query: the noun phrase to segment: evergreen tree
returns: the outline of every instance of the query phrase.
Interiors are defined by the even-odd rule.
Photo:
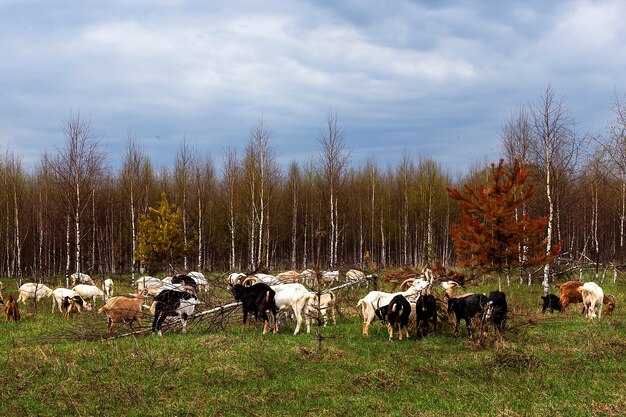
[[[525,267],[542,264],[554,258],[559,253],[560,245],[554,245],[549,254],[545,254],[545,233],[548,217],[532,219],[526,214],[515,220],[515,209],[530,199],[533,194],[533,187],[523,187],[528,175],[528,166],[520,164],[518,160],[514,161],[512,166],[505,168],[504,161],[500,160],[499,165],[491,164],[489,186],[477,185],[474,189],[465,184],[464,193],[454,188],[447,188],[448,195],[459,202],[461,210],[458,224],[452,225],[451,234],[455,244],[455,249],[461,264],[486,272],[497,272],[499,281],[501,272],[510,273],[511,268]]]
[[[158,209],[150,207],[147,213],[140,216],[137,237],[136,259],[149,271],[154,272],[162,270],[168,270],[173,274],[178,266],[184,262],[185,256],[190,256],[195,244],[191,239],[185,243],[183,228],[183,215],[181,209],[169,204],[166,195],[162,193]]]

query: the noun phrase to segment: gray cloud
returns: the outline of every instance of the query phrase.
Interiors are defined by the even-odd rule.
[[[602,130],[611,115],[607,111],[613,88],[625,93],[626,30],[619,20],[626,14],[626,3],[618,1],[593,2],[589,1],[505,4],[489,2],[387,2],[371,1],[250,3],[241,1],[223,2],[147,1],[133,2],[3,2],[0,6],[0,140],[32,164],[44,150],[62,142],[61,125],[73,110],[90,117],[94,128],[111,151],[111,165],[118,165],[126,136],[131,130],[156,162],[169,164],[184,134],[200,149],[208,150],[219,160],[226,145],[243,146],[250,126],[261,113],[274,132],[278,158],[285,163],[293,159],[304,162],[316,154],[317,139],[329,108],[338,113],[356,164],[375,154],[382,165],[399,160],[403,152],[432,156],[448,167],[468,166],[486,155],[497,158],[499,128],[513,107],[535,101],[548,82],[565,95],[582,130]]]

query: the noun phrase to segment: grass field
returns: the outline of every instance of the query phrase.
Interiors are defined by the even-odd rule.
[[[617,416],[626,414],[626,286],[606,284],[602,287],[618,301],[614,314],[590,323],[580,316],[580,305],[572,306],[564,315],[540,315],[541,287],[516,286],[505,288],[512,316],[508,323],[509,330],[501,343],[489,338],[485,347],[478,347],[468,339],[464,324],[459,338],[453,338],[450,325],[441,322],[438,334],[418,340],[388,342],[386,329],[374,325],[369,338],[361,336],[361,319],[355,315],[354,304],[367,290],[350,290],[341,294],[343,314],[337,326],[325,328],[321,352],[313,334],[292,336],[293,323],[289,323],[278,335],[262,335],[252,327],[243,334],[234,320],[222,328],[209,328],[203,323],[192,323],[188,333],[168,332],[161,338],[149,335],[111,340],[98,340],[106,331],[105,318],[90,312],[66,321],[57,313],[50,315],[50,299],[37,308],[20,306],[23,318],[18,324],[0,322],[0,415],[15,416],[208,416],[212,415],[253,416],[362,416],[385,415],[463,416],[484,415]],[[483,292],[495,289],[493,285],[466,289]],[[13,281],[2,279],[6,287],[15,289]],[[223,293],[225,303],[233,300]]]

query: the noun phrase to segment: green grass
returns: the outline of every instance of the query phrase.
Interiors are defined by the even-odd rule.
[[[514,286],[505,290],[512,313],[508,331],[501,343],[489,338],[484,349],[469,341],[463,324],[460,338],[453,338],[448,323],[440,323],[439,334],[422,340],[388,341],[386,329],[373,325],[369,339],[361,335],[361,319],[353,315],[353,307],[366,290],[351,290],[343,306],[344,315],[336,327],[326,327],[321,351],[317,352],[315,336],[304,333],[293,337],[291,323],[277,335],[264,335],[252,327],[243,334],[235,320],[222,329],[199,323],[192,324],[188,334],[165,333],[163,338],[148,335],[111,340],[94,340],[106,332],[105,318],[91,313],[65,321],[57,313],[50,315],[50,299],[43,302],[35,317],[33,307],[21,308],[23,320],[16,324],[0,322],[0,415],[56,416],[60,415],[105,416],[270,415],[274,416],[467,415],[549,415],[556,416],[623,415],[626,409],[626,286],[606,284],[605,291],[617,297],[616,313],[591,323],[579,316],[579,305],[571,307],[565,315],[540,315],[540,287]],[[470,291],[489,292],[494,286],[468,288]],[[6,287],[15,288],[12,282],[2,279]],[[223,292],[216,294],[231,301]]]

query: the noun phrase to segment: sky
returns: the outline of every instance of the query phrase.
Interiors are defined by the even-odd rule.
[[[329,113],[336,114],[352,164],[357,167],[372,157],[380,166],[397,165],[403,155],[431,157],[448,169],[463,171],[474,163],[499,158],[501,126],[516,108],[535,103],[549,84],[571,111],[579,133],[603,134],[613,116],[610,110],[613,93],[626,94],[626,1],[405,1],[401,0],[273,1],[82,0],[63,1],[0,0],[0,147],[19,155],[27,167],[36,165],[44,151],[54,153],[64,145],[63,124],[75,114],[90,121],[93,134],[100,139],[112,167],[120,167],[129,135],[133,136],[156,165],[172,166],[183,138],[201,155],[209,155],[219,164],[229,146],[243,151],[251,128],[261,116],[272,131],[272,144],[277,161],[286,167],[292,160],[304,164],[317,157],[320,137]]]

